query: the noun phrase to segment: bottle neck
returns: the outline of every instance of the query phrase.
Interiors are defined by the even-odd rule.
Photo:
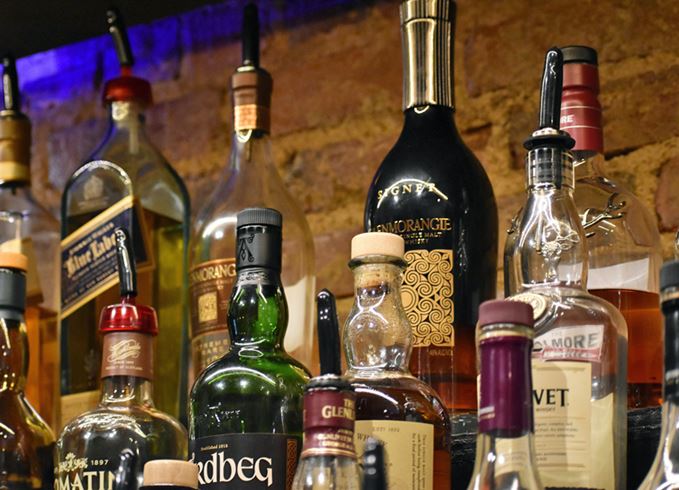
[[[495,488],[495,485],[487,486],[489,482],[504,483],[500,488],[519,488],[534,489],[543,488],[539,483],[539,475],[537,467],[533,433],[529,432],[521,436],[515,437],[500,437],[485,433],[479,433],[477,437],[475,463],[472,480],[469,488],[479,489],[484,488]],[[514,484],[508,483],[514,480]]]
[[[280,271],[262,267],[254,267],[239,270],[231,295],[228,317],[232,347],[262,350],[283,350],[282,344],[287,327],[288,317],[287,303],[280,277]]]
[[[401,24],[403,67],[403,110],[430,105],[440,105],[454,109],[454,82],[453,69],[455,14],[455,2],[436,2],[416,0],[401,3]]]
[[[144,378],[133,376],[111,376],[103,379],[102,382],[100,405],[114,405],[131,406],[140,405],[149,407],[153,407],[153,385],[152,381]]]
[[[13,311],[0,311],[0,393],[22,394],[25,388],[28,366],[28,347],[26,327],[23,318],[23,313]]]
[[[246,129],[248,130],[233,131],[229,171],[245,175],[252,174],[261,180],[262,176],[262,172],[268,172],[274,168],[271,141],[269,133],[261,130]]]
[[[401,301],[401,286],[404,263],[391,257],[381,256],[368,256],[355,259],[350,263],[354,274],[355,297],[353,306],[346,323],[343,339],[348,367],[352,374],[371,371],[391,371],[408,372],[408,365],[412,347],[412,337],[411,328]]]
[[[142,105],[136,102],[130,101],[115,101],[108,104],[109,122],[109,126],[107,136],[95,154],[101,154],[110,144],[124,144],[128,153],[134,155],[140,152],[141,147],[149,144],[145,131],[145,117]]]

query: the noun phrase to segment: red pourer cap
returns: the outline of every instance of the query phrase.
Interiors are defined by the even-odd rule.
[[[120,76],[107,81],[104,88],[103,97],[104,104],[109,104],[115,101],[132,101],[137,102],[145,106],[150,106],[153,102],[151,84],[145,79],[133,76],[129,67],[122,67]]]
[[[123,298],[122,303],[107,306],[102,310],[100,318],[100,329],[102,333],[115,332],[137,332],[147,334],[154,336],[158,335],[158,325],[156,312],[153,308],[145,305],[136,305],[133,299],[129,299]]]

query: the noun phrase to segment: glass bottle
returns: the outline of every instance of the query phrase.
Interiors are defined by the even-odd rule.
[[[363,455],[363,478],[361,490],[388,490],[387,477],[385,469],[385,459],[384,446],[379,440],[369,437],[365,444]]]
[[[355,407],[355,395],[350,383],[341,377],[341,361],[338,323],[334,296],[328,290],[322,290],[317,297],[318,316],[317,316],[321,371],[320,376],[312,378],[304,390],[304,442],[299,464],[292,487],[293,490],[360,490],[360,477],[354,443]]]
[[[276,210],[264,208],[248,208],[237,214],[236,281],[232,290],[228,315],[230,346],[226,354],[202,372],[192,387],[189,415],[191,461],[199,465],[199,485],[201,490],[241,488],[245,480],[276,490],[289,488],[294,476],[302,440],[303,389],[310,378],[307,369],[284,350],[283,342],[288,322],[288,309],[281,280],[282,234],[282,215]],[[250,473],[237,472],[233,467],[241,461],[254,462]],[[220,472],[213,471],[216,465]]]
[[[28,263],[27,257],[17,253],[0,251],[0,488],[24,490],[34,489],[49,490],[53,489],[54,473],[54,435],[48,426],[25,398],[24,391],[26,384],[29,361],[26,326],[24,318]]]
[[[305,215],[287,189],[276,169],[273,158],[270,135],[270,110],[273,81],[269,73],[259,66],[259,30],[257,8],[254,4],[247,4],[244,13],[242,43],[242,64],[231,77],[231,89],[233,105],[233,133],[230,159],[213,192],[197,215],[190,243],[190,273],[189,277],[192,343],[192,375],[196,376],[211,363],[220,358],[228,349],[228,301],[236,276],[236,213],[246,207],[269,207],[279,210],[285,219],[282,279],[288,301],[290,320],[284,343],[286,351],[317,373],[317,361],[314,357],[313,305],[315,292],[314,251],[313,239]]]
[[[574,144],[572,138],[559,129],[563,58],[560,50],[553,48],[547,52],[542,86],[539,127],[526,142],[527,201],[523,211],[515,244],[506,260],[519,286],[519,293],[509,299],[527,302],[533,306],[535,319],[535,335],[533,357],[533,380],[536,447],[541,480],[546,487],[568,487],[624,490],[626,482],[626,386],[627,334],[625,321],[620,312],[609,303],[588,293],[585,288],[587,280],[587,250],[584,232],[573,199],[573,160],[568,148]]]
[[[400,234],[405,239],[407,268],[402,286],[404,307],[413,330],[413,346],[410,367],[413,374],[434,388],[454,416],[455,425],[476,421],[476,372],[474,331],[479,303],[496,297],[497,227],[497,210],[491,184],[482,166],[462,140],[455,124],[453,57],[456,4],[453,0],[402,0],[401,5],[401,26],[404,64],[404,126],[399,138],[378,169],[369,188],[365,209],[365,230]]]
[[[187,459],[187,434],[182,425],[172,417],[155,408],[153,397],[154,365],[154,338],[159,332],[156,313],[152,307],[137,303],[137,279],[133,253],[128,233],[119,227],[114,232],[120,287],[120,302],[106,307],[101,314],[100,327],[103,337],[101,373],[101,397],[97,407],[78,416],[64,426],[57,441],[57,489],[82,488],[89,490],[104,489],[113,490],[113,485],[120,489],[135,490],[142,485],[144,463],[154,459]]]
[[[533,342],[533,309],[526,303],[498,300],[484,302],[480,307],[477,336],[480,396],[478,416],[479,432],[477,437],[475,467],[468,490],[479,490],[542,489],[537,468],[534,442],[533,399],[531,372],[531,353]]]
[[[170,459],[159,459],[147,462],[144,466],[143,475],[143,485],[139,490],[198,490],[198,466],[190,462]]]
[[[660,281],[662,308],[665,320],[664,333],[664,380],[663,391],[662,424],[659,447],[653,463],[639,490],[655,490],[679,488],[679,261],[675,260],[664,264],[660,273]]]
[[[626,188],[605,175],[604,166],[601,106],[598,100],[599,82],[596,50],[585,46],[569,46],[562,48],[564,59],[563,103],[561,111],[562,129],[568,132],[576,141],[573,151],[576,182],[574,198],[587,239],[588,257],[587,289],[593,294],[610,302],[622,312],[628,327],[628,408],[656,407],[661,404],[662,376],[662,320],[658,290],[658,274],[662,261],[660,238],[655,216]]]
[[[25,391],[27,398],[50,426],[56,424],[59,391],[58,376],[58,349],[57,314],[59,306],[59,257],[60,238],[58,222],[51,213],[35,200],[30,187],[30,164],[31,122],[21,111],[21,97],[19,91],[15,60],[8,56],[3,59],[3,71],[4,103],[0,115],[0,250],[19,252],[29,257],[27,276],[27,301],[24,315],[31,354]]]
[[[419,488],[426,490],[451,488],[450,425],[448,413],[441,399],[431,387],[411,374],[408,367],[412,343],[412,331],[401,300],[401,288],[402,274],[405,268],[403,238],[392,233],[370,232],[353,237],[350,267],[354,274],[355,298],[343,330],[343,339],[347,368],[346,377],[350,380],[356,392],[356,445],[359,449],[369,436],[380,438],[385,443],[388,465],[387,472],[392,488],[409,488],[412,481],[421,482]]]
[[[101,310],[117,300],[115,285],[117,280],[112,233],[115,226],[123,226],[131,232],[139,268],[139,299],[156,309],[162,329],[157,340],[158,350],[163,353],[154,366],[158,382],[153,395],[159,409],[176,417],[185,413],[186,383],[185,359],[188,347],[186,292],[187,288],[186,248],[189,222],[189,198],[182,180],[146,136],[144,111],[152,102],[151,87],[148,81],[131,75],[132,58],[119,14],[109,10],[110,29],[118,46],[122,46],[119,56],[123,68],[121,76],[108,81],[104,90],[104,99],[109,110],[110,125],[105,139],[85,163],[76,170],[67,182],[62,199],[62,259],[61,362],[62,423],[97,404],[99,383],[97,371],[102,348],[94,326]]]

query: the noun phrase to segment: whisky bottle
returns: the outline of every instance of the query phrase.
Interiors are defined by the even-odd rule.
[[[662,428],[658,450],[649,472],[640,486],[638,490],[655,490],[679,488],[679,311],[679,261],[675,261],[664,263],[660,273],[660,281],[662,308],[665,320],[664,333],[664,375],[662,415]]]
[[[143,476],[143,484],[140,490],[198,490],[198,468],[195,464],[185,461],[166,459],[159,459],[150,461],[144,465]]]
[[[562,48],[564,56],[564,86],[560,126],[576,140],[573,150],[576,183],[574,197],[587,239],[589,269],[586,287],[591,293],[610,302],[622,312],[628,326],[628,408],[640,408],[660,405],[662,384],[662,320],[658,290],[658,274],[662,261],[660,237],[655,218],[634,194],[605,174],[601,106],[598,100],[599,82],[596,50],[585,46],[570,46]]]
[[[327,489],[360,490],[360,477],[354,443],[355,405],[355,395],[351,384],[341,377],[341,365],[339,331],[334,295],[326,290],[322,290],[317,297],[317,319],[321,369],[320,376],[312,378],[304,390],[304,402],[303,421],[304,431],[302,452],[293,484],[293,490],[318,490]]]
[[[52,214],[36,201],[31,191],[30,162],[31,122],[21,111],[21,95],[19,91],[15,60],[8,56],[3,59],[3,82],[4,92],[3,105],[0,111],[0,251],[20,252],[28,257],[26,310],[24,315],[30,350],[28,377],[25,388],[26,397],[50,426],[56,424],[59,392],[58,373],[58,357],[57,313],[59,306],[59,224]]]
[[[497,490],[524,489],[542,489],[537,468],[534,442],[533,397],[531,374],[531,354],[533,343],[533,309],[526,303],[498,300],[486,301],[480,306],[477,339],[479,355],[479,401],[478,420],[479,432],[477,437],[475,467],[468,490],[493,489]]]
[[[251,488],[289,489],[294,477],[302,441],[303,391],[309,379],[308,370],[285,351],[283,343],[288,323],[287,303],[281,280],[282,236],[282,215],[276,210],[265,208],[250,208],[237,213],[236,280],[232,289],[227,321],[231,343],[228,351],[199,375],[192,389],[189,411],[190,457],[199,467],[199,486],[200,490],[242,488],[249,482]]]
[[[231,77],[231,90],[233,106],[233,133],[230,159],[212,194],[197,215],[190,244],[190,273],[189,278],[191,321],[192,376],[196,376],[211,363],[220,358],[228,349],[229,342],[227,317],[229,298],[236,276],[236,213],[247,207],[269,207],[279,210],[285,219],[282,278],[289,306],[290,321],[284,344],[287,351],[305,365],[317,372],[314,347],[313,312],[315,284],[313,239],[304,214],[287,189],[276,169],[272,153],[270,134],[270,111],[273,82],[270,74],[259,65],[259,29],[257,6],[248,3],[244,11],[242,42],[242,64]]]
[[[114,234],[120,290],[120,301],[102,310],[99,328],[103,336],[100,401],[97,407],[74,418],[62,430],[57,442],[57,467],[55,473],[57,489],[81,488],[85,490],[114,489],[136,490],[141,486],[145,462],[156,459],[185,459],[187,452],[187,434],[182,425],[172,417],[155,408],[153,397],[154,363],[154,339],[159,331],[156,313],[152,307],[137,302],[137,279],[134,257],[128,232],[118,227]]]
[[[433,387],[453,414],[469,413],[468,419],[474,422],[477,399],[474,327],[479,303],[495,297],[497,248],[497,209],[490,182],[481,164],[463,142],[454,122],[453,46],[456,5],[453,0],[404,0],[401,4],[401,26],[404,63],[404,125],[401,134],[375,174],[369,190],[365,210],[365,230],[397,233],[405,239],[407,268],[402,289],[404,306],[413,331],[413,349],[410,366],[413,374]],[[455,417],[454,422],[462,422],[466,417]]]
[[[389,488],[387,482],[387,477],[385,469],[384,445],[379,440],[369,437],[365,444],[363,455],[363,477],[361,490],[386,490]]]
[[[343,330],[343,342],[348,369],[346,373],[356,392],[356,407],[355,444],[359,452],[368,437],[376,437],[384,441],[388,464],[387,473],[390,484],[394,489],[410,488],[412,481],[420,482],[418,488],[426,490],[451,488],[450,421],[445,405],[433,389],[410,373],[408,366],[413,340],[411,325],[408,321],[401,299],[401,279],[405,267],[403,238],[392,233],[370,232],[355,236],[352,240],[350,266],[354,274],[355,299]]]
[[[152,102],[151,87],[148,81],[131,75],[133,60],[121,18],[116,11],[108,11],[109,29],[114,39],[121,65],[121,76],[108,81],[104,90],[104,100],[109,110],[110,124],[107,136],[90,158],[73,173],[65,187],[62,203],[62,223],[61,358],[62,424],[96,404],[98,399],[98,374],[101,346],[94,326],[101,310],[117,300],[115,288],[117,280],[113,231],[118,225],[130,230],[139,269],[139,300],[156,308],[162,329],[157,340],[157,347],[163,356],[157,359],[154,367],[158,381],[154,396],[160,410],[175,416],[185,413],[185,400],[187,392],[185,359],[188,347],[186,295],[187,291],[186,246],[189,222],[189,198],[182,180],[146,136],[144,111]]]
[[[54,486],[54,436],[51,430],[25,397],[24,390],[27,378],[27,369],[29,365],[26,325],[24,318],[26,303],[27,271],[29,267],[27,256],[11,252],[0,252],[0,489],[30,489],[51,490]]]
[[[563,58],[560,49],[552,48],[547,52],[542,82],[539,127],[526,142],[527,199],[519,226],[516,244],[506,262],[516,276],[520,292],[509,299],[530,303],[534,310],[535,332],[533,359],[533,379],[536,447],[541,481],[548,488],[624,489],[626,482],[626,405],[627,331],[624,318],[611,304],[587,292],[587,251],[585,235],[573,199],[573,158],[568,149],[575,143],[568,134],[559,130]]]

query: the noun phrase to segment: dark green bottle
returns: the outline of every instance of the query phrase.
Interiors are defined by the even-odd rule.
[[[228,317],[231,345],[228,352],[199,375],[192,389],[189,415],[191,460],[199,466],[199,489],[253,488],[285,489],[293,479],[301,446],[303,388],[310,378],[307,369],[285,352],[283,345],[288,319],[287,305],[280,277],[281,266],[282,216],[277,210],[262,208],[249,208],[237,214],[236,282],[231,293]]]

